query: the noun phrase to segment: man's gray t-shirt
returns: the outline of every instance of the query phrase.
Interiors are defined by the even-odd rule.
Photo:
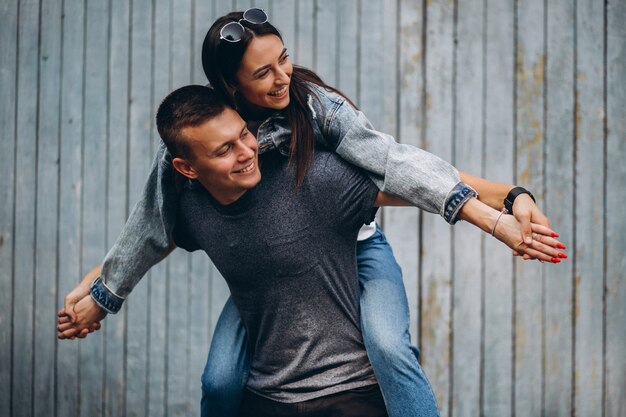
[[[296,190],[293,170],[288,164],[288,160],[276,152],[263,155],[261,161],[262,181],[232,205],[222,206],[199,184],[183,191],[174,236],[177,245],[190,251],[201,249],[207,253],[227,282],[246,329],[252,360],[247,387],[255,393],[280,402],[299,402],[371,384],[376,382],[363,342],[360,328],[359,293],[356,264],[356,236],[361,225],[372,221],[375,213],[373,206],[378,190],[367,176],[335,155],[327,152],[317,151],[311,167],[301,188]]]

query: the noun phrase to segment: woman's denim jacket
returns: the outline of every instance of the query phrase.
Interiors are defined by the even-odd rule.
[[[473,189],[461,182],[458,172],[455,168],[435,155],[414,147],[397,143],[393,137],[375,130],[362,112],[355,109],[340,95],[312,85],[317,97],[309,95],[310,118],[320,146],[333,150],[350,163],[365,170],[381,191],[397,196],[426,211],[440,214],[449,224],[454,224],[461,206],[471,197],[476,195]],[[92,285],[91,294],[95,301],[108,312],[115,313],[120,309],[124,299],[148,270],[168,254],[178,201],[170,155],[165,146],[161,143],[142,194],[116,242],[107,255],[102,266],[101,278]],[[261,124],[257,134],[260,153],[275,149],[288,156],[291,131],[286,118],[280,111]]]

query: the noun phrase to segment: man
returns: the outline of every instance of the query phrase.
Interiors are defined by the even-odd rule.
[[[358,228],[374,219],[373,205],[402,202],[382,194],[364,174],[329,153],[318,152],[303,186],[297,190],[288,161],[276,152],[263,157],[264,181],[261,177],[256,140],[237,113],[223,104],[208,87],[188,86],[175,91],[164,100],[157,115],[159,132],[173,157],[172,163],[177,171],[195,182],[180,194],[180,213],[174,235],[175,244],[189,250],[204,249],[227,281],[244,324],[253,356],[248,386],[242,405],[242,415],[275,415],[280,410],[288,415],[293,408],[308,407],[316,413],[326,407],[347,415],[387,415],[362,341],[359,324],[358,287],[354,249]],[[502,238],[511,246],[519,234],[515,220],[501,219]],[[494,230],[499,217],[481,217],[479,209],[473,221],[488,231]],[[107,300],[98,296],[98,288],[104,284],[96,279],[92,296],[101,304]],[[473,198],[468,204],[476,208],[477,201]]]

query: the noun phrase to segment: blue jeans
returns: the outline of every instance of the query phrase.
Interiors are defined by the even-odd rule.
[[[361,323],[364,342],[390,417],[439,416],[435,397],[428,379],[418,362],[419,350],[411,344],[409,330],[409,310],[400,267],[395,260],[392,250],[383,234],[377,226],[376,234],[357,244],[357,255],[359,278],[361,290]],[[223,417],[236,416],[248,375],[250,363],[245,330],[234,302],[229,298],[218,320],[208,358],[202,377],[202,390],[201,417]]]

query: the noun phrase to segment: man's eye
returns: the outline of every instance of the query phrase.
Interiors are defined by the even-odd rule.
[[[280,63],[282,63],[286,62],[286,61],[289,56],[289,54],[285,54],[284,56],[280,58]]]
[[[215,154],[218,156],[224,156],[231,150],[232,146],[232,145],[229,144],[219,149],[217,153]]]

